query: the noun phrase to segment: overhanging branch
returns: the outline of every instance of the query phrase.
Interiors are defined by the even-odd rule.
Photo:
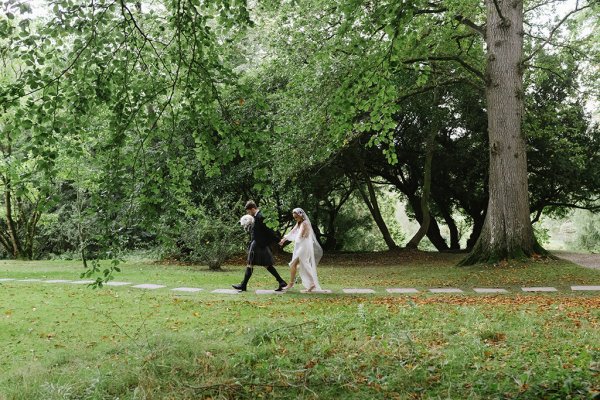
[[[475,32],[479,34],[484,38],[486,37],[485,29],[485,25],[481,26],[474,23],[474,22],[467,18],[461,15],[457,15],[453,18],[457,21],[466,26]]]
[[[585,9],[591,7],[591,3],[581,7],[577,4],[575,9],[566,14],[558,23],[557,25],[552,28],[547,38],[542,41],[532,52],[532,53],[523,60],[524,64],[532,58],[547,45],[550,43],[553,37],[558,30],[570,17],[576,13]]]
[[[398,103],[402,102],[414,96],[428,92],[438,87],[456,85],[454,84],[459,84],[470,83],[465,79],[454,79],[450,80],[444,81],[434,84],[436,85],[428,85],[406,94],[399,97],[396,101]]]
[[[485,82],[485,77],[483,73],[459,57],[454,55],[452,56],[433,56],[421,58],[408,59],[403,61],[404,64],[412,64],[418,62],[443,61],[450,61],[457,62],[467,70],[480,79]]]
[[[510,22],[506,19],[502,13],[497,0],[493,0],[493,3],[498,14],[501,20],[503,25],[506,26],[510,25]]]

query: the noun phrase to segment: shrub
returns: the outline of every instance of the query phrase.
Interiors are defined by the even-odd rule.
[[[181,223],[181,230],[174,247],[171,252],[171,256],[180,260],[200,263],[206,265],[212,270],[219,270],[222,264],[226,259],[243,251],[247,242],[247,236],[236,220],[219,217],[211,217],[207,215],[201,215],[194,219],[190,218]]]
[[[600,252],[600,217],[596,215],[592,215],[579,230],[577,238],[577,245],[580,249],[585,250],[591,252]]]

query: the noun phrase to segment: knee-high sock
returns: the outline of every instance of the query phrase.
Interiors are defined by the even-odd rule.
[[[246,287],[248,282],[250,279],[253,273],[253,267],[247,267],[245,272],[243,280],[241,284],[242,286]]]
[[[287,283],[281,278],[281,277],[277,271],[273,266],[270,266],[266,268],[269,273],[270,273],[274,276],[278,283],[283,284]]]

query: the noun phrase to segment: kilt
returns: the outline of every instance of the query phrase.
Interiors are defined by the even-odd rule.
[[[273,255],[269,246],[262,247],[257,245],[256,241],[252,241],[248,249],[248,257],[247,261],[248,265],[255,266],[270,266],[274,265]]]

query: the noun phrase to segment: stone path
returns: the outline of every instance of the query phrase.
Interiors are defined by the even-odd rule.
[[[589,268],[596,269],[600,269],[600,254],[595,254],[575,253],[563,251],[553,251],[552,253],[556,256],[560,258],[565,259],[579,265]]]
[[[308,292],[304,290],[292,289],[291,293],[297,292],[311,294],[331,294],[335,293],[354,294],[374,294],[378,293],[401,294],[413,294],[427,292],[434,294],[507,294],[512,292],[538,293],[541,292],[558,292],[562,290],[553,287],[536,286],[538,287],[524,287],[509,289],[497,287],[479,288],[470,288],[472,289],[444,287],[419,289],[406,287],[396,288],[344,288],[339,291],[334,291],[326,289],[319,291]],[[44,280],[40,279],[30,279],[0,278],[0,283],[5,282],[15,283],[16,282],[31,282],[53,284],[71,284],[80,285],[93,283],[95,281],[89,280],[77,280],[53,279]],[[130,282],[114,281],[110,281],[104,285],[117,287],[121,286],[147,290],[153,290],[167,288],[167,286],[152,283],[134,284]],[[580,285],[576,286],[570,286],[569,292],[584,292],[600,294],[600,285]],[[175,292],[196,293],[204,290],[203,288],[193,287],[178,287],[168,289]],[[234,289],[225,288],[211,290],[209,293],[235,295],[242,293]],[[272,290],[258,289],[253,292],[259,295],[281,295],[286,293]]]
[[[461,289],[455,288],[433,288],[428,290],[432,293],[464,293]]]
[[[507,293],[508,291],[506,289],[502,288],[474,288],[473,290],[477,293]]]
[[[166,287],[165,285],[149,284],[142,284],[133,286],[131,286],[135,288],[146,289],[152,289],[150,290],[157,289]]]

